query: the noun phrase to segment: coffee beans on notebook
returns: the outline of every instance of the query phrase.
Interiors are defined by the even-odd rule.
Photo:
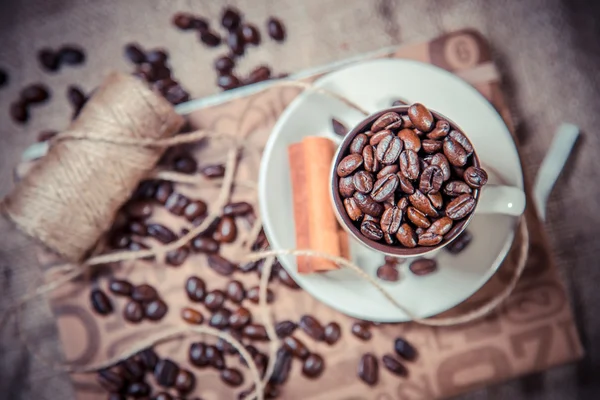
[[[369,240],[399,248],[434,247],[453,238],[460,229],[452,229],[465,223],[475,209],[480,188],[487,183],[487,174],[481,167],[469,140],[460,129],[437,113],[433,113],[422,104],[416,103],[406,107],[398,107],[383,113],[360,129],[347,144],[336,166],[336,172],[339,178],[338,192],[346,213],[360,234]]]

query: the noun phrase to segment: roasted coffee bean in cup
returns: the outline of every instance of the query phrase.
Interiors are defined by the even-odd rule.
[[[482,168],[471,143],[465,134],[452,121],[416,102],[409,106],[397,106],[374,115],[361,123],[346,136],[335,161],[333,182],[334,198],[339,214],[353,233],[372,247],[382,251],[402,255],[416,255],[447,244],[461,232],[468,222],[477,204],[480,188],[487,183],[487,174]]]

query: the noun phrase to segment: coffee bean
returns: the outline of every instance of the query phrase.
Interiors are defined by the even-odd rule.
[[[387,130],[382,130],[372,135],[369,139],[369,144],[374,147],[380,145],[378,144],[384,140],[384,139],[389,137],[393,137],[393,133],[391,131]]]
[[[396,232],[396,237],[401,244],[406,247],[411,248],[416,247],[417,243],[417,239],[416,234],[413,229],[409,224],[406,223],[401,225],[397,233]]]
[[[437,269],[437,262],[433,259],[427,259],[423,258],[414,261],[409,265],[409,269],[414,275],[420,276],[427,275],[436,271]]]
[[[361,357],[358,368],[358,374],[359,378],[369,385],[372,386],[376,384],[378,380],[378,365],[376,357],[370,353],[366,353]]]
[[[247,291],[247,298],[252,302],[256,304],[260,303],[259,302],[259,288],[260,287],[256,286],[251,288]],[[275,297],[274,293],[269,289],[267,287],[266,296],[266,301],[267,303],[271,303],[274,301]]]
[[[335,322],[330,323],[324,327],[324,339],[329,345],[333,345],[334,344],[338,341],[341,336],[341,329],[339,324]]]
[[[99,371],[97,377],[97,382],[106,390],[110,392],[118,392],[122,390],[126,383],[124,378],[116,372],[108,369],[104,369]]]
[[[165,392],[159,392],[156,396],[151,399],[154,400],[173,400],[173,398],[169,393]],[[125,399],[126,398],[122,399],[125,400]]]
[[[168,307],[166,303],[160,299],[157,299],[150,302],[145,305],[145,314],[148,319],[152,321],[157,321],[161,319],[165,316],[168,311]]]
[[[353,177],[352,175],[340,178],[339,183],[339,191],[342,197],[345,198],[349,198],[354,194],[355,190],[354,184],[353,181]]]
[[[184,369],[180,369],[176,377],[174,385],[176,390],[181,394],[185,394],[190,393],[194,389],[195,385],[195,376],[189,371]]]
[[[279,281],[289,288],[294,289],[300,289],[300,287],[287,271],[282,267],[281,267],[277,269],[277,276],[279,279]]]
[[[421,140],[413,130],[409,129],[402,129],[398,134],[398,138],[402,141],[404,145],[404,149],[411,150],[418,152],[421,148]]]
[[[400,169],[402,174],[407,178],[413,180],[418,179],[420,170],[419,159],[417,153],[412,150],[408,149],[403,151],[400,156]]]
[[[195,173],[197,168],[197,164],[195,159],[189,155],[185,154],[178,157],[174,159],[173,164],[173,169],[178,172],[189,174]]]
[[[408,207],[407,212],[407,216],[410,221],[416,226],[424,229],[430,227],[431,224],[426,215],[413,207]]]
[[[222,291],[217,289],[210,292],[205,296],[204,301],[205,305],[209,310],[213,311],[218,309],[222,307],[225,300],[225,293]]]
[[[386,263],[379,267],[378,268],[376,273],[378,278],[382,279],[382,280],[394,282],[399,280],[399,272],[397,268],[393,265],[388,264]]]
[[[398,136],[388,135],[381,140],[376,149],[376,156],[379,161],[384,164],[392,164],[396,162],[399,157],[403,147],[402,142]]]
[[[470,156],[474,151],[474,149],[471,143],[465,135],[461,132],[456,130],[452,130],[448,135],[448,139],[449,138],[460,144],[462,147],[466,152],[467,156]]]
[[[146,57],[147,61],[153,64],[161,65],[165,65],[168,59],[168,54],[166,50],[162,49],[158,48],[160,49],[154,49],[147,52]]]
[[[391,354],[387,354],[382,357],[383,364],[388,370],[395,375],[404,377],[408,375],[408,371],[406,367],[397,360]]]
[[[69,65],[77,65],[82,64],[85,60],[85,54],[83,50],[79,47],[75,45],[66,45],[59,49],[58,56],[61,63]]]
[[[362,340],[369,340],[371,339],[372,335],[369,329],[369,325],[365,323],[361,322],[354,322],[351,328],[351,332],[357,337]]]
[[[431,112],[423,105],[419,103],[413,103],[408,109],[408,115],[411,121],[415,127],[421,131],[426,133],[431,131],[433,127],[434,122],[434,118]]]
[[[169,359],[161,359],[157,364],[154,370],[154,376],[156,380],[157,384],[163,387],[171,387],[175,384],[176,378],[179,372],[179,368],[176,363]]]
[[[207,346],[203,343],[197,342],[191,344],[188,354],[188,358],[191,364],[198,367],[203,367],[208,365],[209,361],[207,355]]]
[[[166,100],[170,102],[173,106],[174,105],[180,104],[189,100],[190,98],[188,93],[179,85],[174,85],[167,88],[165,95]]]
[[[134,301],[129,301],[124,308],[123,315],[126,320],[133,323],[137,323],[141,321],[144,317],[144,309],[142,305],[138,302]]]
[[[406,340],[400,337],[397,337],[394,343],[394,348],[397,354],[404,359],[408,361],[413,361],[417,358],[418,354],[415,348]]]
[[[245,290],[243,286],[240,282],[236,280],[231,280],[228,284],[226,288],[226,294],[229,299],[234,302],[239,304],[243,301],[246,295]]]
[[[221,370],[225,368],[225,361],[222,353],[217,347],[213,346],[206,346],[205,355],[207,359],[209,364],[215,368]]]
[[[125,213],[132,218],[142,219],[147,218],[151,216],[153,211],[153,205],[151,201],[147,200],[138,200],[136,201],[132,201],[127,203],[124,209]]]
[[[450,218],[454,220],[459,220],[464,218],[472,212],[475,207],[476,203],[475,199],[469,194],[462,194],[451,201],[447,204],[446,209],[446,215]]]
[[[312,353],[306,358],[303,364],[302,371],[304,375],[310,378],[314,378],[319,377],[322,373],[324,369],[324,361],[322,357],[318,354]]]
[[[173,192],[173,186],[171,182],[163,181],[158,184],[158,185],[155,192],[154,197],[160,204],[166,204],[170,196]]]
[[[293,355],[301,359],[305,359],[310,355],[308,348],[301,341],[296,338],[292,336],[288,336],[283,339],[283,346],[289,350]]]
[[[112,234],[109,239],[109,244],[112,248],[117,249],[124,249],[128,247],[131,242],[131,237],[124,233],[125,232],[117,231]]]
[[[174,192],[170,194],[165,203],[165,208],[171,213],[175,215],[180,216],[184,214],[184,211],[190,203],[190,200],[185,196],[178,193]]]
[[[379,161],[375,155],[375,151],[374,146],[368,145],[363,149],[362,158],[364,161],[364,167],[366,171],[375,173],[375,172],[379,171],[380,167]]]
[[[216,344],[217,349],[224,354],[236,354],[237,350],[229,343],[222,338],[219,338]],[[230,335],[235,339],[241,342],[242,338],[241,332],[235,329],[225,329],[224,332],[226,332]],[[229,318],[231,322],[232,313]]]
[[[243,55],[245,51],[245,41],[242,35],[241,30],[235,30],[230,32],[227,38],[227,44],[230,49],[232,54],[239,56]]]
[[[235,222],[233,218],[228,216],[223,216],[220,221],[213,236],[216,241],[222,243],[231,243],[236,240],[237,234],[237,228]]]
[[[383,232],[379,225],[375,222],[371,221],[363,221],[361,224],[360,230],[363,235],[369,239],[376,241],[383,239]]]
[[[237,329],[241,329],[250,323],[252,319],[252,315],[250,311],[244,307],[240,307],[230,315],[229,320],[229,324],[232,328]]]
[[[220,376],[222,381],[229,385],[229,386],[236,387],[240,386],[244,382],[244,378],[240,371],[234,368],[227,368],[222,371]]]
[[[409,195],[408,198],[410,202],[415,208],[423,213],[427,216],[432,217],[437,217],[438,213],[431,203],[431,202],[423,193],[418,190],[416,190],[413,194]]]
[[[264,325],[256,324],[251,324],[244,326],[242,331],[243,335],[253,340],[259,340],[261,341],[268,340],[268,335]]]
[[[182,30],[189,30],[194,29],[192,22],[194,20],[194,16],[188,13],[181,12],[174,15],[171,21],[173,25]]]
[[[229,90],[237,88],[241,85],[239,78],[234,75],[230,74],[224,74],[217,77],[217,86],[224,90]],[[204,175],[210,178],[215,177],[222,177],[224,174],[224,168],[222,174],[218,168],[215,168],[214,171],[212,170],[203,171]],[[216,175],[214,176],[208,176],[207,173]]]
[[[286,320],[287,321],[282,321],[278,322],[275,326],[275,331],[278,337],[278,338],[282,339],[292,334],[296,329],[298,325],[292,321]]]
[[[233,274],[237,268],[235,264],[221,256],[216,254],[210,254],[207,258],[209,266],[216,272],[221,275],[226,276]]]
[[[483,169],[473,166],[469,166],[465,171],[463,177],[466,183],[470,186],[474,188],[479,188],[483,186],[487,183],[488,179],[487,173]]]
[[[450,230],[452,228],[453,222],[449,217],[443,217],[432,223],[432,225],[428,228],[428,232],[431,232],[442,236],[447,234]]]
[[[435,128],[426,136],[430,139],[436,140],[437,139],[441,139],[445,137],[450,133],[451,127],[448,121],[442,120],[440,120],[436,123]]]
[[[148,250],[149,248],[148,246],[143,243],[140,242],[135,240],[131,240],[127,248],[131,251],[139,251]],[[149,261],[150,261],[154,260],[154,256],[150,256],[142,258],[142,260]]]
[[[54,72],[58,70],[60,65],[60,62],[58,57],[58,53],[51,49],[47,48],[43,48],[38,51],[37,57],[40,64],[45,71],[50,72]]]
[[[147,371],[153,371],[158,361],[158,355],[150,348],[141,351],[135,356]]]
[[[205,202],[201,200],[194,200],[196,201],[191,201],[187,204],[183,210],[183,215],[187,220],[191,222],[198,217],[206,215],[207,210],[207,206]]]
[[[269,380],[270,383],[280,385],[286,382],[289,376],[290,371],[292,362],[292,354],[284,347],[280,347],[277,352],[274,367],[273,373]]]
[[[384,129],[391,124],[392,124],[401,120],[401,118],[399,114],[395,112],[389,112],[382,115],[372,124],[371,129],[372,133],[376,133]]]
[[[233,68],[234,68],[235,64],[232,58],[228,56],[224,55],[226,56],[221,56],[215,60],[214,64],[214,68],[221,74],[229,74]]]
[[[446,246],[445,249],[452,254],[458,254],[464,250],[468,246],[472,240],[472,236],[470,232],[465,230],[455,239]]]
[[[401,117],[402,123],[402,127],[405,128],[413,128],[414,126],[410,118],[407,114],[402,114]]]
[[[239,26],[241,21],[241,17],[239,11],[234,8],[230,7],[226,7],[222,14],[221,23],[223,27],[230,31],[236,30]]]
[[[350,144],[349,149],[350,154],[362,154],[363,151],[365,147],[368,143],[368,138],[365,134],[361,133],[355,136],[355,137]]]
[[[307,334],[316,341],[320,341],[324,340],[324,328],[316,318],[309,315],[305,315],[301,317],[299,325],[305,332]]]
[[[129,282],[125,280],[120,280],[112,278],[109,283],[108,287],[110,292],[117,295],[126,296],[131,296],[133,289],[133,285]]]
[[[216,178],[223,177],[225,173],[225,169],[224,165],[220,164],[216,165],[210,165],[203,167],[200,171],[205,177],[210,178]]]
[[[401,224],[403,215],[402,210],[395,206],[386,210],[382,215],[380,224],[383,232],[391,235],[395,234],[398,230]]]
[[[157,223],[152,223],[147,225],[148,232],[149,236],[150,236],[156,239],[160,242],[164,244],[170,243],[176,240],[177,236],[175,233],[165,226]]]
[[[19,101],[11,103],[10,106],[9,113],[14,122],[21,123],[26,123],[29,119],[29,112],[27,106],[23,101],[19,100]]]
[[[364,213],[373,216],[378,217],[382,214],[384,210],[383,206],[368,195],[363,194],[359,192],[355,192],[353,196],[357,206]],[[384,192],[384,194],[390,194]]]
[[[125,55],[128,60],[134,64],[140,64],[146,61],[146,55],[139,44],[135,43],[130,43],[125,46],[124,51]]]
[[[211,30],[204,30],[200,31],[200,39],[203,43],[209,47],[216,47],[220,45],[221,43],[221,38],[218,33],[215,32]]]
[[[443,144],[443,151],[448,160],[452,165],[460,167],[465,165],[467,162],[468,154],[464,147],[459,143],[453,139],[449,136],[444,139]]]
[[[397,163],[392,165],[387,165],[384,167],[377,173],[376,178],[379,179],[390,174],[395,174],[399,171],[399,167]]]
[[[133,398],[141,398],[150,395],[151,391],[150,387],[147,383],[143,382],[132,382],[134,383],[130,383],[127,387],[126,393],[127,395],[132,397]]]
[[[433,140],[424,140],[422,142],[421,141],[422,147],[425,152],[430,154],[439,152],[442,148],[442,143],[441,141]]]
[[[253,212],[253,208],[252,205],[246,202],[232,202],[224,206],[223,211],[223,216],[241,216]]]
[[[261,37],[260,33],[258,29],[255,25],[251,24],[245,24],[242,28],[241,32],[246,44],[248,44],[259,45],[261,41]]]
[[[405,175],[400,172],[396,174],[399,179],[399,186],[402,192],[407,193],[405,194],[410,194],[414,193],[415,190],[413,185],[409,179],[404,176]]]
[[[344,136],[348,133],[348,129],[345,124],[344,124],[340,121],[337,119],[332,117],[331,120],[333,131],[336,134],[343,137]],[[352,151],[352,144],[350,148],[350,153],[352,154],[356,153],[360,153],[360,151]]]
[[[204,299],[206,292],[205,282],[200,278],[195,276],[191,276],[186,280],[185,289],[187,295],[190,300],[196,302],[200,302]]]
[[[202,324],[204,320],[204,318],[201,312],[189,307],[184,307],[181,311],[181,318],[185,321],[191,324]]]
[[[275,40],[280,42],[284,40],[286,35],[285,29],[282,23],[279,19],[272,17],[267,20],[267,30],[270,37]]]
[[[48,87],[43,84],[38,83],[27,86],[22,90],[20,94],[21,100],[27,103],[40,103],[45,101],[50,98],[50,93]]]
[[[229,319],[231,315],[231,311],[225,308],[221,308],[214,313],[211,317],[209,321],[209,325],[218,329],[222,329],[226,328],[229,324]]]
[[[428,246],[428,247],[437,245],[438,244],[443,240],[443,236],[437,234],[433,232],[425,232],[418,235],[418,244],[422,246]]]
[[[438,192],[442,185],[443,181],[443,173],[440,167],[434,165],[430,165],[424,169],[421,175],[419,186],[420,191],[426,194],[432,192]]]
[[[397,174],[389,174],[379,179],[374,183],[373,188],[369,196],[374,200],[378,202],[382,202],[393,196],[395,191],[399,184],[399,180]],[[362,210],[365,212],[367,210]]]
[[[149,235],[148,234],[147,227],[143,222],[135,220],[131,220],[127,225],[127,229],[129,233],[140,236],[144,237]]]
[[[93,289],[90,294],[90,298],[92,306],[95,312],[101,315],[107,315],[113,312],[113,308],[112,303],[106,294],[100,289]]]
[[[336,169],[338,176],[343,177],[348,176],[363,164],[363,157],[358,154],[350,154],[341,160]]]
[[[215,240],[209,237],[197,236],[192,241],[192,249],[197,252],[212,254],[213,253],[217,253],[219,249],[219,243]]]
[[[428,193],[427,196],[431,203],[436,209],[440,209],[443,205],[443,198],[441,193],[439,192],[435,192],[437,193]]]
[[[369,172],[363,171],[359,171],[353,175],[353,185],[356,190],[362,193],[369,193],[373,188],[373,176]]]

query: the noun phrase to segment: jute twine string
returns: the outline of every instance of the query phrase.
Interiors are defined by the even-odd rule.
[[[525,267],[529,245],[527,223],[522,217],[519,225],[520,241],[518,249],[519,253],[516,271],[506,288],[482,306],[461,316],[444,318],[420,318],[394,299],[391,294],[357,265],[346,259],[307,249],[295,249],[271,250],[249,253],[249,248],[259,235],[261,226],[260,219],[257,219],[240,246],[242,253],[240,261],[257,261],[267,258],[260,277],[259,294],[259,305],[260,313],[270,341],[270,356],[266,372],[262,380],[257,367],[252,358],[241,343],[228,334],[207,326],[190,327],[186,326],[171,327],[141,341],[134,347],[108,360],[93,365],[81,366],[54,363],[59,369],[70,372],[90,372],[109,367],[135,354],[144,349],[165,341],[191,334],[203,333],[221,338],[237,349],[250,369],[256,390],[247,398],[263,398],[263,389],[273,373],[276,350],[279,344],[266,300],[267,287],[275,256],[288,255],[315,257],[328,259],[343,267],[348,268],[377,289],[387,300],[417,323],[430,326],[448,326],[461,324],[472,321],[489,313],[505,300],[514,289]],[[200,225],[170,244],[159,245],[147,250],[114,252],[91,257],[80,265],[69,264],[53,267],[48,273],[61,275],[39,287],[21,298],[10,310],[17,311],[31,299],[50,292],[80,276],[86,267],[162,255],[185,245],[192,239],[207,228],[219,215],[222,208],[230,197],[234,184],[238,152],[248,144],[232,138],[232,145],[228,152],[223,181],[220,192],[207,217]],[[207,138],[228,137],[220,133],[201,130],[165,139],[154,139],[118,137],[95,137],[93,133],[85,134],[68,132],[57,136],[54,140],[77,140],[100,141],[130,146],[166,147],[180,144],[191,143]],[[323,89],[317,89],[309,84],[299,82],[283,81],[278,86],[292,86],[315,91],[339,99],[364,114],[368,114],[365,110],[339,95]],[[175,181],[181,180],[188,184],[199,184],[195,181],[177,175],[161,174],[165,179],[171,178]]]

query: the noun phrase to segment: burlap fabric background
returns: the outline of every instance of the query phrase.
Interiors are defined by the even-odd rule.
[[[289,35],[285,45],[269,44],[251,52],[241,65],[243,73],[259,63],[268,63],[278,72],[294,72],[386,46],[433,37],[443,32],[469,26],[480,30],[490,41],[496,62],[501,66],[507,95],[512,102],[527,173],[534,176],[558,124],[566,120],[578,124],[586,134],[550,200],[547,225],[557,262],[569,288],[587,358],[579,364],[564,367],[464,396],[469,399],[492,398],[586,399],[600,397],[600,383],[596,379],[600,365],[600,317],[593,310],[600,300],[596,282],[600,277],[596,234],[600,216],[595,212],[599,188],[595,171],[600,144],[595,127],[600,126],[597,108],[599,87],[597,76],[600,53],[597,42],[600,7],[595,1],[526,0],[487,1],[465,0],[361,1],[357,0],[263,1],[228,1],[239,7],[251,21],[262,24],[268,15],[277,15],[287,24]],[[210,50],[198,44],[194,36],[181,34],[169,26],[170,14],[180,10],[191,10],[216,19],[224,2],[159,0],[98,1],[68,0],[1,0],[0,5],[0,65],[10,71],[11,85],[0,94],[0,177],[0,195],[6,194],[12,186],[12,169],[18,162],[20,153],[30,144],[40,129],[62,129],[68,123],[70,112],[64,93],[68,84],[77,83],[89,92],[110,69],[132,70],[122,56],[122,46],[133,39],[148,47],[163,46],[169,49],[174,73],[195,98],[216,92],[212,60],[224,50]],[[0,399],[70,399],[72,395],[68,377],[46,367],[29,354],[10,328],[0,332]],[[0,242],[0,308],[10,303],[31,284],[35,272],[12,269],[15,251],[30,259],[32,267],[37,265],[33,254],[22,250],[18,241],[5,235]],[[16,126],[6,117],[9,104],[24,84],[42,80],[54,89],[53,102],[33,110],[33,120],[25,127]],[[88,60],[84,67],[65,69],[53,76],[42,73],[35,60],[35,51],[43,46],[56,47],[65,42],[78,43],[88,49]],[[52,319],[43,301],[30,306],[25,330],[49,357],[59,357],[60,352]]]

